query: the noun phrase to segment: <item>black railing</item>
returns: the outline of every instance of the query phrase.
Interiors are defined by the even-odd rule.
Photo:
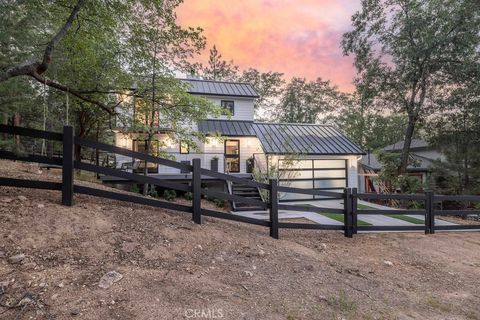
[[[201,168],[199,159],[193,159],[191,165],[157,157],[110,145],[74,136],[72,127],[65,126],[63,133],[58,133],[4,125],[0,125],[0,131],[8,134],[25,136],[62,142],[63,157],[51,157],[40,155],[23,155],[8,151],[0,150],[0,158],[62,166],[62,182],[40,181],[0,177],[0,185],[16,187],[56,190],[62,190],[62,205],[73,206],[75,194],[82,194],[169,209],[192,214],[192,220],[198,224],[202,224],[202,216],[224,219],[268,227],[271,237],[278,238],[280,229],[342,230],[346,237],[351,237],[359,231],[423,231],[427,234],[433,234],[437,230],[480,230],[480,225],[470,224],[435,225],[435,217],[449,215],[465,216],[475,214],[480,215],[480,210],[441,210],[436,208],[436,203],[443,201],[467,201],[480,202],[480,196],[453,196],[435,195],[431,192],[420,194],[381,194],[357,193],[357,189],[345,188],[343,193],[312,189],[305,189],[279,186],[277,179],[270,179],[268,184],[210,170]],[[74,149],[75,143],[80,146],[131,157],[149,163],[153,163],[175,168],[191,173],[190,185],[183,184],[142,174],[132,173],[117,169],[74,160]],[[75,169],[122,178],[133,182],[152,185],[185,192],[192,192],[193,197],[191,206],[164,201],[153,198],[89,187],[74,184],[74,173]],[[260,207],[269,211],[269,219],[265,220],[202,208],[201,196],[245,203]],[[268,191],[268,201],[248,198],[210,189],[202,188],[202,176],[212,177],[219,180],[238,183]],[[426,222],[422,225],[388,226],[359,225],[358,214],[366,215],[423,215]],[[343,216],[342,224],[328,224],[289,222],[279,221],[279,210],[325,213]],[[278,192],[283,192],[321,196],[323,200],[343,200],[343,208],[329,208],[325,207],[279,204]],[[416,201],[424,203],[424,210],[406,210],[383,208],[378,210],[360,209],[357,200],[392,200],[390,199]]]

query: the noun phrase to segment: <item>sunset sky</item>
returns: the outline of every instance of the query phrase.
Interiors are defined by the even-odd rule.
[[[343,91],[353,91],[352,81],[355,73],[351,57],[343,56],[340,44],[342,34],[350,29],[350,16],[360,8],[360,0],[185,0],[178,10],[178,15],[181,26],[201,26],[207,39],[209,48],[215,44],[225,60],[232,60],[243,69],[251,67],[264,71],[274,71],[283,72],[287,80],[293,76],[304,77],[312,80],[318,77],[330,80]],[[208,49],[200,58],[200,62],[205,63],[208,58]]]

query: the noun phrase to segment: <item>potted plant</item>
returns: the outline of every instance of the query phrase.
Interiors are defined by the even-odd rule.
[[[254,159],[253,157],[249,157],[246,161],[246,172],[249,173],[253,173],[254,165]]]
[[[214,156],[211,160],[211,170],[217,172],[218,172],[218,166],[219,158],[216,156]]]

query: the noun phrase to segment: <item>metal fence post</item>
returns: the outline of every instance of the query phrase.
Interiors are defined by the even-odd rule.
[[[352,211],[351,192],[352,192],[350,188],[345,188],[344,195],[344,225],[345,229],[344,233],[345,237],[352,238],[353,233],[352,230]]]
[[[193,211],[192,216],[192,220],[197,224],[201,224],[201,186],[201,160],[198,158],[193,159],[192,183],[192,191],[193,195],[192,204]]]
[[[62,175],[62,204],[66,206],[73,206],[74,179],[74,134],[73,127],[69,126],[63,126],[63,140]]]
[[[278,195],[277,186],[278,184],[277,179],[271,177],[270,182],[270,232],[270,236],[276,239],[280,238],[279,237],[278,230]]]
[[[358,210],[357,212],[358,207],[358,203],[357,188],[353,188],[352,191],[352,234],[357,234],[358,228]]]

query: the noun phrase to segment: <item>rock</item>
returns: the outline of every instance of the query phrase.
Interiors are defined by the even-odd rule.
[[[25,259],[25,255],[23,254],[19,254],[12,256],[9,258],[9,262],[13,264],[16,264],[21,262]]]
[[[323,250],[327,249],[327,245],[325,243],[321,243],[320,246],[321,249]]]
[[[253,273],[249,271],[244,271],[244,274],[247,276],[252,277],[253,275]]]
[[[265,254],[266,254],[264,250],[260,250],[259,252],[259,256],[265,256]]]
[[[18,199],[18,200],[22,201],[26,201],[27,199],[27,197],[21,195],[17,197]]]
[[[0,259],[5,257],[5,252],[4,251],[0,251]]]
[[[98,286],[104,289],[106,289],[110,287],[115,283],[119,281],[123,278],[123,275],[115,271],[111,271],[107,273],[100,279]]]
[[[51,300],[56,300],[58,298],[59,294],[54,294],[51,296]]]
[[[219,262],[224,262],[224,258],[220,256],[216,257],[215,256],[215,260]]]
[[[80,310],[78,309],[72,309],[70,312],[71,315],[75,316],[79,314],[80,314]]]
[[[203,251],[203,247],[200,245],[195,246],[201,251]]]
[[[123,242],[122,245],[121,250],[125,253],[130,253],[134,251],[138,245],[138,243],[134,242]]]
[[[7,203],[9,203],[13,201],[13,199],[9,198],[6,198],[2,199],[2,202]]]
[[[37,208],[43,208],[46,206],[43,204],[39,204],[38,203]]]
[[[319,298],[318,299],[321,301],[328,301],[328,298],[325,296],[321,295],[317,297]]]
[[[393,266],[393,263],[391,261],[386,260],[385,259],[384,264],[388,266]]]
[[[20,300],[17,305],[17,306],[22,307],[29,304],[33,304],[34,301],[30,298],[30,297],[26,296]]]
[[[64,286],[64,284],[63,283],[59,283],[57,286],[60,288],[63,288]]]

